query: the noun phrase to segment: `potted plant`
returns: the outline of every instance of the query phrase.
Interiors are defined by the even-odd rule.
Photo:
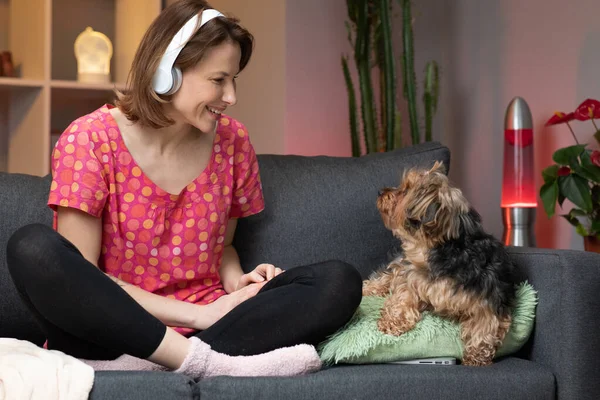
[[[593,125],[595,141],[600,145],[600,131],[594,120],[600,118],[600,102],[593,99],[587,99],[572,113],[557,112],[547,121],[546,126],[563,124],[567,126],[573,137],[575,144],[555,151],[552,157],[554,164],[545,168],[542,172],[544,183],[540,190],[540,194],[546,214],[550,219],[555,213],[556,204],[563,208],[564,201],[568,199],[573,205],[569,212],[561,215],[575,228],[576,232],[584,238],[584,245],[586,250],[600,252],[600,151],[590,148],[588,144],[580,144],[570,124],[573,121],[588,121]]]
[[[414,58],[413,20],[411,0],[397,0],[402,11],[402,43],[403,47],[400,60],[402,68],[402,80],[397,79],[396,74],[397,55],[393,45],[392,28],[393,0],[346,0],[348,16],[346,23],[348,39],[353,49],[352,57],[342,54],[342,68],[347,90],[350,121],[350,130],[353,156],[360,156],[362,152],[360,142],[363,138],[365,153],[388,151],[402,147],[401,126],[398,94],[401,90],[407,104],[412,144],[422,143],[423,138],[419,123],[424,122],[424,141],[432,141],[433,118],[436,112],[439,95],[439,68],[437,62],[433,61],[428,62],[425,68],[423,80],[423,108],[424,120],[420,118],[418,110],[417,85]],[[354,62],[358,78],[357,84],[353,81],[350,70],[352,58]],[[379,100],[375,94],[374,84],[379,84]]]

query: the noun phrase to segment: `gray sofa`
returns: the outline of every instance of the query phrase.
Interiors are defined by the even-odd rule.
[[[534,331],[528,343],[518,354],[498,360],[491,367],[473,368],[460,366],[356,365],[335,366],[308,376],[288,378],[244,378],[218,377],[196,382],[188,377],[169,373],[119,372],[97,372],[90,399],[263,399],[488,399],[600,399],[600,255],[577,251],[510,248],[510,254],[518,266],[522,279],[530,282],[540,294]],[[364,277],[384,262],[397,243],[383,226],[375,208],[374,201],[378,189],[385,185],[395,185],[402,169],[415,165],[430,166],[434,160],[450,161],[449,149],[438,143],[429,143],[395,151],[356,158],[345,158],[260,155],[259,159],[266,200],[266,210],[259,215],[240,221],[234,244],[246,270],[261,262],[269,262],[285,268],[332,258],[339,258],[356,266]],[[34,222],[51,223],[51,213],[45,205],[50,179],[14,174],[0,174],[0,336],[21,338],[41,345],[43,336],[17,295],[6,270],[5,249],[8,236],[21,225]]]

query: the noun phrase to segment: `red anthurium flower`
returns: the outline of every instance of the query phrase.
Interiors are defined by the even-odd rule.
[[[596,100],[591,99],[587,99],[579,106],[574,113],[575,118],[582,121],[593,119],[600,118],[600,102]]]
[[[567,166],[563,166],[562,168],[561,166],[557,172],[557,175],[560,176],[566,176],[570,175],[571,171],[569,167]]]
[[[596,150],[594,150],[591,155],[591,160],[593,164],[599,167],[600,167],[600,151]]]
[[[569,122],[575,119],[575,116],[573,112],[568,114],[562,113],[564,112],[558,112],[558,111],[554,113],[554,115],[546,122],[545,126],[555,125],[563,123]]]

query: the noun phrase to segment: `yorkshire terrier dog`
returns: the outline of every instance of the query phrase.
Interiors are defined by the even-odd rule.
[[[483,229],[480,216],[469,204],[460,190],[449,183],[442,163],[436,162],[431,169],[411,169],[404,174],[399,187],[381,189],[377,199],[377,206],[385,226],[401,241],[402,253],[381,271],[377,272],[363,283],[363,295],[388,296],[383,306],[378,324],[379,330],[387,334],[400,335],[412,329],[421,318],[421,313],[426,310],[443,317],[450,318],[460,323],[463,348],[462,365],[482,366],[491,364],[497,349],[502,343],[511,324],[511,308],[514,300],[516,279],[513,266],[503,244]]]

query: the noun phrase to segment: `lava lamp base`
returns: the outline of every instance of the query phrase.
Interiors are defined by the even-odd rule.
[[[506,246],[536,247],[535,235],[533,227],[535,219],[536,208],[506,207],[502,207],[502,218],[504,229],[502,241]]]

